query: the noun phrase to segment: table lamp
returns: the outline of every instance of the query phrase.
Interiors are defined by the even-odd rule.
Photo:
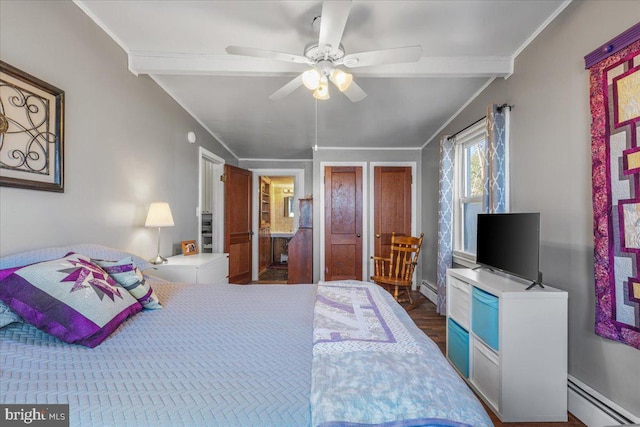
[[[149,261],[153,264],[162,264],[167,263],[167,259],[162,257],[160,254],[160,245],[161,227],[175,226],[172,216],[169,204],[164,202],[155,202],[150,205],[145,224],[145,227],[158,227],[158,237],[157,256]]]

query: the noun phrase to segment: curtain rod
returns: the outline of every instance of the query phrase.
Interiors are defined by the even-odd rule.
[[[496,110],[500,113],[501,113],[503,109],[508,108],[510,112],[513,109],[514,105],[510,105],[506,103],[503,104],[498,106],[497,105]]]
[[[472,127],[481,121],[486,119],[486,116],[484,116],[462,129],[447,137],[447,139],[451,139],[456,137],[459,134]],[[514,106],[506,103],[505,103],[501,105],[500,105],[496,108],[499,113],[501,113],[503,109],[508,108],[510,112],[512,110]]]
[[[456,132],[448,137],[446,138],[449,140],[454,138],[459,134],[472,127],[482,121],[486,119],[486,116],[484,116],[480,118],[464,128]]]

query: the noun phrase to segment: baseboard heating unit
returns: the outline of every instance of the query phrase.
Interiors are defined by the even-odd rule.
[[[426,297],[435,304],[437,304],[437,287],[433,284],[430,283],[425,280],[422,280],[421,283],[420,289],[420,293]]]
[[[629,426],[636,426],[640,423],[640,419],[605,397],[590,387],[578,380],[569,374],[568,383],[568,401],[569,411],[589,427],[605,427],[622,425]]]

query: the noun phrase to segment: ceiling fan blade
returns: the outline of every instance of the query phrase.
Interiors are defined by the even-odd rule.
[[[351,7],[351,0],[345,1],[325,0],[322,7],[319,37],[319,47],[321,51],[327,46],[331,47],[329,53],[335,53],[339,47]]]
[[[271,95],[270,94],[269,99],[276,101],[285,97],[291,93],[299,87],[303,85],[302,74],[301,74],[296,77],[283,86]]]
[[[367,95],[362,88],[353,81],[345,91],[341,92],[346,95],[353,103],[358,102],[364,99]]]
[[[272,59],[288,62],[307,64],[312,64],[306,57],[298,55],[273,51],[254,48],[230,45],[225,49],[228,54],[261,58]]]
[[[419,44],[414,46],[410,46],[381,50],[364,52],[345,55],[340,62],[346,67],[351,68],[361,67],[385,64],[397,63],[416,62],[422,57],[422,48]]]

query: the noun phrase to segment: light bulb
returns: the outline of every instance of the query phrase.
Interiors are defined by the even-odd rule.
[[[353,79],[352,75],[343,71],[338,69],[334,69],[331,73],[331,80],[340,91],[343,92],[348,89]]]
[[[315,69],[311,69],[306,71],[302,74],[302,80],[304,85],[310,90],[315,90],[318,88],[320,81],[320,73]]]
[[[320,80],[319,84],[316,90],[314,91],[313,96],[317,99],[322,100],[326,100],[330,98],[328,88],[328,81],[326,76],[322,76]]]

